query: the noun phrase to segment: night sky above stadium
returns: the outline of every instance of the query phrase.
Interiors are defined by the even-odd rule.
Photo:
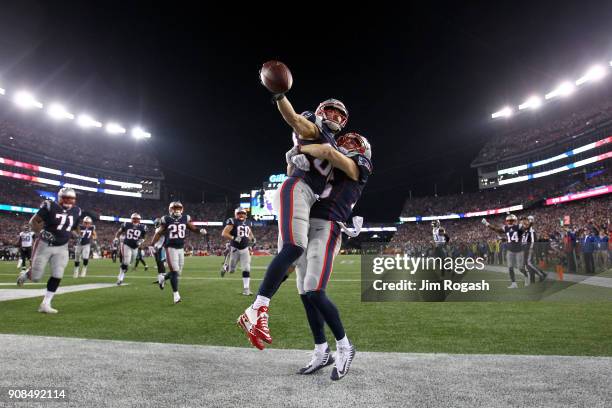
[[[395,221],[410,190],[414,196],[433,194],[435,183],[439,194],[459,193],[462,179],[466,191],[477,190],[476,173],[468,167],[495,126],[489,114],[507,103],[517,103],[530,93],[548,90],[567,76],[574,77],[592,63],[612,60],[612,4],[579,2],[560,8],[559,2],[537,5],[495,2],[481,7],[441,6],[401,13],[396,10],[349,12],[335,19],[333,5],[306,3],[298,18],[293,10],[259,17],[243,9],[241,17],[233,15],[237,6],[224,11],[205,8],[152,6],[148,3],[91,4],[23,1],[13,6],[3,4],[0,16],[0,79],[5,87],[27,87],[45,100],[57,99],[71,106],[84,107],[102,119],[115,119],[125,124],[142,123],[154,136],[149,142],[157,153],[168,180],[196,194],[204,190],[213,200],[225,195],[237,202],[238,193],[259,186],[270,174],[284,171],[284,152],[291,146],[290,129],[285,125],[258,79],[258,67],[269,58],[282,60],[293,70],[294,86],[288,95],[297,110],[313,110],[319,102],[332,96],[345,102],[350,112],[348,129],[363,133],[373,144],[374,174],[356,211],[378,221]]]

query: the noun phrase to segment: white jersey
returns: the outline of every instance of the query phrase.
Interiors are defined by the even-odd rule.
[[[32,247],[34,233],[30,231],[21,231],[19,235],[20,239],[21,247],[24,248]]]
[[[440,234],[440,229],[439,227],[435,227],[432,231],[434,243],[438,246],[446,244],[446,238],[444,234]]]

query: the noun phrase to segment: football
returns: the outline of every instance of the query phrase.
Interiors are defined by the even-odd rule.
[[[291,72],[285,64],[279,61],[272,60],[263,64],[263,65],[260,71],[260,78],[263,85],[271,92],[276,94],[280,93],[284,93],[290,90],[292,85],[292,81],[293,81]]]

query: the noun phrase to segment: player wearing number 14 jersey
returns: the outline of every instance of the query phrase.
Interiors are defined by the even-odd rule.
[[[190,216],[183,213],[184,209],[182,203],[175,201],[169,204],[169,215],[162,216],[160,220],[160,225],[151,241],[152,246],[163,236],[169,272],[165,275],[159,274],[158,277],[160,288],[163,289],[165,280],[169,279],[171,283],[173,291],[173,298],[174,304],[179,303],[181,299],[178,289],[178,280],[184,265],[184,249],[186,233],[187,229],[205,236],[207,233],[205,229],[198,229],[192,222]]]
[[[38,311],[44,313],[57,313],[58,311],[51,307],[51,301],[59,286],[69,259],[68,248],[68,243],[72,235],[72,231],[78,224],[81,214],[81,209],[75,205],[76,199],[76,192],[71,188],[62,188],[58,193],[58,203],[50,200],[45,200],[36,214],[31,218],[30,223],[34,232],[39,235],[33,246],[31,266],[29,270],[20,274],[17,283],[21,287],[27,278],[37,283],[42,277],[48,263],[52,274],[47,283],[47,289]]]

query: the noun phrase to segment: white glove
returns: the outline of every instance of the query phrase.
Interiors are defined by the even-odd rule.
[[[306,156],[303,154],[298,154],[300,155],[296,155],[291,158],[291,164],[292,164],[297,168],[303,171],[309,171],[310,169],[310,163]]]
[[[241,242],[243,237],[242,236],[238,236],[234,238],[234,241],[238,243],[240,243]]]
[[[206,235],[207,233],[206,229],[202,228],[199,230],[199,233],[202,235]]]
[[[363,224],[363,217],[357,216],[356,216],[352,218],[353,226],[353,228],[351,228],[347,227],[344,223],[338,222],[341,228],[342,232],[343,232],[348,236],[352,238],[356,237],[360,234]]]
[[[299,147],[297,146],[293,146],[290,150],[286,152],[286,160],[287,164],[291,165],[292,163],[291,158],[299,154]]]
[[[532,223],[534,222],[534,216],[530,215],[527,217],[529,222]]]
[[[484,224],[485,226],[489,226],[490,224],[484,217],[481,221],[483,225]]]

